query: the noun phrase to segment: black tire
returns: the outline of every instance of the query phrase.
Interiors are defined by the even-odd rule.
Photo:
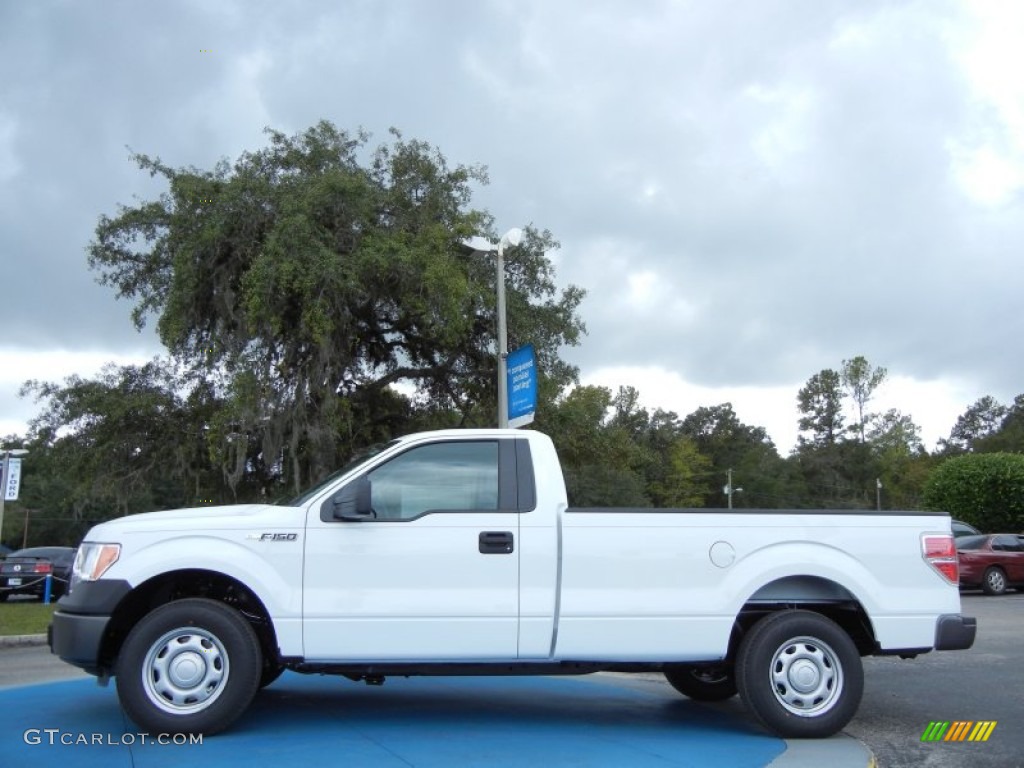
[[[675,690],[696,701],[711,702],[723,701],[737,694],[737,688],[734,673],[731,665],[711,666],[694,666],[674,665],[665,667],[663,673],[667,681]]]
[[[984,574],[982,580],[982,588],[985,594],[995,596],[1001,595],[1005,593],[1007,589],[1007,580],[1005,572],[1000,567],[992,566],[987,569]]]
[[[274,662],[266,661],[263,667],[258,688],[262,689],[270,685],[279,678],[284,671],[285,667]]]
[[[737,686],[746,704],[764,726],[785,738],[818,738],[830,736],[841,730],[857,711],[863,692],[863,669],[859,652],[848,634],[836,623],[818,613],[802,610],[784,610],[767,616],[754,625],[740,644],[736,665]]]
[[[196,733],[213,734],[225,729],[241,715],[251,702],[258,688],[263,665],[259,642],[250,624],[235,610],[215,600],[191,598],[165,604],[143,617],[132,630],[121,649],[115,668],[118,695],[124,709],[135,723],[150,733]]]

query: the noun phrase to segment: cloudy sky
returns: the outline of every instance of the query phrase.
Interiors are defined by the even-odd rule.
[[[562,0],[418,0],[75,2],[0,0],[0,433],[21,432],[38,407],[15,394],[24,379],[93,374],[103,363],[145,360],[161,351],[152,334],[133,331],[128,305],[95,282],[84,255],[99,216],[163,190],[129,161],[127,146],[176,166],[206,166],[265,144],[264,126],[295,134],[325,117],[344,129],[365,128],[383,142],[390,126],[437,145],[452,163],[485,163],[492,182],[473,201],[494,214],[499,230],[529,223],[552,230],[563,246],[552,255],[562,279],[589,291],[581,312],[590,334],[570,355],[587,383],[637,386],[645,405],[685,413],[730,400],[744,422],[766,427],[784,455],[796,441],[796,391],[813,373],[859,354],[891,373],[874,406],[899,408],[921,425],[930,448],[969,404],[987,393],[1006,403],[1024,390],[1022,301],[1024,221],[1024,5],[1018,2],[713,0],[613,2]]]

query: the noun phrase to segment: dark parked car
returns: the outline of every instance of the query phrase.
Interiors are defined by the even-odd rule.
[[[15,594],[31,594],[43,599],[45,587],[45,576],[51,574],[51,599],[55,599],[66,592],[70,577],[76,550],[70,547],[35,547],[12,552],[0,564],[0,602]]]
[[[976,535],[981,535],[981,533],[978,529],[971,525],[962,521],[956,520],[952,520],[951,524],[952,532],[955,538],[959,539],[960,537]]]
[[[991,534],[956,538],[958,554],[961,587],[981,587],[987,595],[998,595],[1003,593],[1010,587],[1024,588],[1024,536],[1016,534]]]

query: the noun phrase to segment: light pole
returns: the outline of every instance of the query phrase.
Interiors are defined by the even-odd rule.
[[[733,471],[730,467],[727,472],[727,479],[728,477],[727,485],[723,488],[723,492],[728,496],[728,509],[733,509],[733,503],[732,498],[734,493],[742,492],[744,488],[734,488],[732,480],[732,475]]]
[[[24,449],[7,449],[3,451],[1,482],[0,483],[0,545],[4,541],[2,536],[7,483],[9,475],[10,458],[15,457],[22,457],[28,454],[28,451]]]
[[[497,331],[498,382],[498,428],[508,428],[507,347],[507,326],[504,269],[504,252],[506,247],[519,245],[522,238],[522,230],[518,228],[511,228],[500,238],[496,249],[492,247],[482,248],[473,243],[480,242],[484,238],[476,238],[462,244],[468,254],[476,252],[487,254],[496,253]]]
[[[508,428],[507,336],[506,300],[505,293],[504,264],[504,247],[518,245],[522,236],[522,231],[516,227],[507,231],[499,241],[497,249],[497,324],[498,346],[498,424],[499,428]]]

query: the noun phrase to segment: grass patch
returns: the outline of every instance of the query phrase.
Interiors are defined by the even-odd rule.
[[[44,634],[51,621],[51,617],[57,606],[55,602],[47,606],[37,602],[8,601],[0,604],[0,635],[21,635]]]

